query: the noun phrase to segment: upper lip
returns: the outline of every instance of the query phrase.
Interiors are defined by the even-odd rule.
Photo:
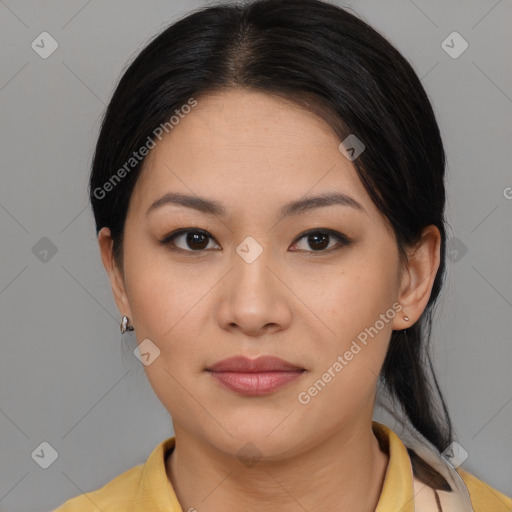
[[[255,359],[251,359],[244,356],[235,356],[219,361],[206,369],[215,372],[234,372],[253,373],[273,371],[291,371],[304,370],[304,369],[282,359],[271,356],[261,356]]]

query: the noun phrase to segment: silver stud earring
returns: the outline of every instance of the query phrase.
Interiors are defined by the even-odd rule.
[[[406,315],[404,315],[403,318],[404,321],[407,322],[411,319]]]
[[[122,319],[120,326],[121,333],[123,334],[127,331],[133,331],[134,329],[134,327],[129,324],[129,319],[127,316],[123,316]]]

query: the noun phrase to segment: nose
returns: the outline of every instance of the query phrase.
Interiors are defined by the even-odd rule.
[[[219,292],[221,296],[218,306],[217,313],[219,325],[224,329],[233,331],[239,330],[247,336],[259,336],[276,332],[288,328],[292,318],[290,299],[291,292],[283,282],[283,278],[279,274],[279,267],[271,257],[271,251],[264,250],[253,262],[234,253],[232,269],[223,280]]]

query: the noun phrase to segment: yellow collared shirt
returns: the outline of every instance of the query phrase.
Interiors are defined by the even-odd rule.
[[[98,490],[72,498],[53,512],[131,512],[183,512],[172,486],[167,477],[165,466],[165,454],[175,446],[175,437],[171,437],[159,444],[149,456],[146,462],[123,473]],[[438,507],[432,489],[420,483],[414,478],[410,459],[406,447],[395,433],[383,424],[373,421],[372,428],[379,441],[388,447],[389,462],[376,512],[436,512],[440,509],[444,512],[468,512],[455,508],[451,508],[449,498],[443,501],[442,509]],[[474,512],[512,512],[512,499],[496,490],[474,476],[461,469],[457,470],[468,490]]]

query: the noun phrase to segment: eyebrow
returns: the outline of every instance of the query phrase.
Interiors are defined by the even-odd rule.
[[[335,205],[347,206],[366,213],[365,209],[360,203],[350,196],[340,192],[333,192],[325,194],[309,197],[290,202],[281,207],[279,214],[280,220],[286,217],[295,216],[314,209]],[[226,217],[226,209],[222,204],[217,201],[198,196],[194,196],[177,193],[167,193],[159,199],[152,203],[150,207],[146,210],[146,215],[158,208],[168,204],[174,204],[197,210],[201,212],[222,217]]]

